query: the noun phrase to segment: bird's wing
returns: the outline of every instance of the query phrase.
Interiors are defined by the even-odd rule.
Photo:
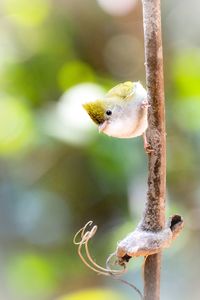
[[[125,100],[129,98],[129,96],[132,96],[134,92],[134,82],[128,81],[127,82],[121,83],[115,86],[115,87],[108,91],[108,94],[107,92],[106,97],[110,98],[113,97],[118,97]]]

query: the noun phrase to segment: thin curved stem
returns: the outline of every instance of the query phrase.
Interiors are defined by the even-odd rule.
[[[87,227],[92,225],[93,221],[88,221],[85,225],[85,226],[80,229],[75,235],[73,239],[73,243],[76,245],[79,245],[81,242],[85,233],[85,231]],[[81,239],[82,237],[81,241],[77,242],[76,240],[77,236],[81,233]]]
[[[78,252],[79,256],[85,265],[89,268],[96,272],[96,273],[108,276],[109,275],[114,275],[118,276],[123,274],[125,272],[126,268],[125,264],[123,270],[111,270],[110,268],[108,269],[102,267],[95,262],[91,256],[88,245],[89,240],[94,236],[97,230],[97,225],[93,226],[91,230],[86,232],[85,231],[87,227],[92,225],[93,222],[91,221],[90,220],[87,224],[76,233],[73,240],[74,244],[79,245],[78,250]],[[89,262],[85,259],[82,253],[82,246],[85,245],[85,250],[87,258],[89,261]],[[77,241],[77,237],[80,233],[81,235],[81,240],[79,241]]]
[[[111,276],[115,279],[129,286],[135,290],[140,296],[142,300],[143,300],[143,296],[139,289],[134,285],[124,280],[117,277],[121,275],[126,271],[126,266],[125,262],[122,264],[119,265],[124,267],[122,270],[112,270],[110,266],[110,262],[113,257],[116,256],[116,253],[112,253],[108,258],[106,261],[106,268],[104,268],[97,264],[92,257],[89,250],[88,243],[90,239],[94,236],[97,230],[97,226],[96,225],[92,227],[92,229],[85,232],[87,227],[92,225],[93,221],[89,221],[87,224],[76,233],[73,240],[74,244],[78,245],[78,254],[82,261],[88,268],[101,275],[110,276]],[[85,251],[88,262],[85,258],[82,253],[82,249],[84,245],[85,247]],[[81,240],[77,241],[78,234],[79,235],[81,235]]]
[[[86,266],[97,273],[100,274],[107,276],[111,275],[110,274],[105,272],[100,271],[92,266],[86,261],[81,252],[82,247],[83,243],[80,243],[78,249],[78,254],[81,259]]]
[[[86,254],[89,260],[94,266],[98,268],[102,271],[107,272],[110,274],[112,273],[113,275],[117,275],[119,276],[123,274],[125,271],[126,273],[126,268],[125,264],[123,267],[125,268],[121,270],[113,270],[109,268],[108,270],[108,268],[104,268],[100,266],[97,264],[96,263],[91,256],[89,251],[88,244],[89,243],[85,243]],[[114,256],[115,254],[116,253],[111,254]]]

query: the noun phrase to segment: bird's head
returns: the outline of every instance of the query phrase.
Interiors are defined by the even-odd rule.
[[[118,111],[120,107],[120,103],[118,103],[111,101],[107,101],[103,99],[101,100],[97,100],[94,102],[90,102],[83,104],[84,109],[85,109],[92,120],[98,125],[99,129],[99,131],[104,131],[105,127],[107,126],[118,117]]]
[[[108,92],[103,99],[96,100],[96,101],[83,104],[84,109],[85,109],[90,117],[98,126],[100,131],[112,136],[119,137],[126,135],[130,131],[130,127],[133,127],[133,122],[136,114],[138,110],[137,107],[141,106],[141,102],[143,101],[146,96],[146,92],[140,83],[136,83],[128,81],[117,85]]]

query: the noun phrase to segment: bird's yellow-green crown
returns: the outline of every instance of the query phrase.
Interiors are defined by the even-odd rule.
[[[98,100],[94,102],[91,102],[83,104],[84,109],[85,109],[92,120],[97,124],[102,124],[105,120],[105,105],[103,101],[99,100]]]

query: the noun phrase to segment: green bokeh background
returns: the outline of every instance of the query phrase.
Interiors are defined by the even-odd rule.
[[[100,135],[81,107],[82,102],[100,97],[116,83],[127,80],[140,81],[145,84],[142,17],[140,0],[33,0],[1,0],[0,5],[0,300],[120,300],[139,299],[134,291],[111,278],[96,275],[82,264],[72,242],[75,232],[91,218],[99,228],[96,236],[90,245],[93,258],[103,266],[109,254],[115,250],[117,242],[134,229],[143,211],[146,191],[147,161],[140,138],[129,140],[119,140]],[[190,299],[196,300],[200,298],[199,276],[200,226],[200,81],[200,20],[199,16],[200,2],[195,0],[162,1],[162,13],[167,127],[167,216],[177,212],[184,217],[186,225],[181,237],[163,255],[161,286],[161,300]],[[131,260],[125,278],[142,289],[142,259]]]

